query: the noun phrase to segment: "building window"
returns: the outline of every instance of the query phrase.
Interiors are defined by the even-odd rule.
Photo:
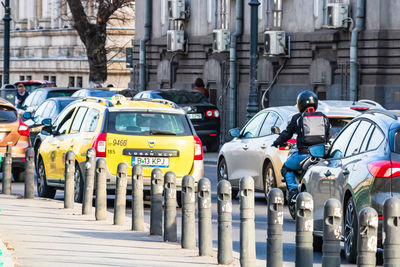
[[[2,87],[3,83],[3,78],[1,74],[0,76],[0,84]]]
[[[272,27],[277,29],[281,28],[282,16],[282,1],[280,0],[273,0],[272,7],[272,14],[273,20]]]
[[[83,84],[83,80],[81,76],[78,76],[77,79],[77,85],[76,86],[80,88],[82,88]]]
[[[51,81],[52,81],[54,86],[56,86],[56,76],[51,76]]]
[[[48,81],[49,81],[49,76],[48,75],[44,75],[43,78],[43,80]]]
[[[71,76],[69,78],[69,82],[68,87],[75,87],[75,77]]]
[[[19,80],[21,81],[25,80],[25,76],[19,76]]]
[[[31,75],[27,75],[29,76],[26,76],[27,81],[28,80],[32,80],[32,76]]]

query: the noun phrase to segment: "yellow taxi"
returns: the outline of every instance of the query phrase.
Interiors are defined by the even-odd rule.
[[[177,188],[179,192],[183,176],[190,174],[195,178],[196,182],[203,177],[204,172],[202,144],[184,110],[178,108],[171,102],[164,100],[129,100],[121,95],[116,95],[108,100],[97,98],[87,98],[75,101],[65,108],[53,122],[46,118],[43,122],[46,126],[42,129],[42,134],[46,135],[38,151],[38,178],[37,187],[39,196],[53,198],[57,189],[64,189],[65,154],[70,150],[74,151],[76,160],[75,183],[75,202],[81,202],[83,193],[84,165],[86,158],[86,151],[92,147],[96,150],[96,158],[105,158],[107,163],[107,189],[115,189],[117,167],[119,163],[124,162],[129,166],[128,175],[131,176],[132,166],[136,164],[141,164],[143,168],[144,184],[144,190],[150,190],[150,178],[153,168],[160,168],[163,172],[172,171],[177,175]],[[130,178],[127,185],[131,184]]]

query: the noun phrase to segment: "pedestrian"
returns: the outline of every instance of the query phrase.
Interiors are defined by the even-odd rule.
[[[297,151],[295,152],[287,159],[282,168],[282,173],[285,178],[289,194],[289,200],[294,204],[298,192],[297,183],[295,179],[294,171],[301,169],[300,163],[307,157],[309,147],[318,144],[327,144],[330,138],[330,128],[331,126],[328,119],[325,114],[316,111],[318,106],[318,97],[311,91],[302,91],[297,98],[297,105],[299,112],[293,116],[287,127],[271,145],[277,147],[287,142],[295,133],[297,136]]]
[[[20,83],[17,87],[17,91],[15,99],[15,106],[20,109],[23,107],[23,103],[25,100],[29,95],[29,93],[27,92],[25,87],[24,84]]]
[[[194,86],[193,90],[196,90],[202,93],[208,100],[209,97],[209,93],[207,88],[206,90],[203,80],[201,78],[197,78],[194,83]]]

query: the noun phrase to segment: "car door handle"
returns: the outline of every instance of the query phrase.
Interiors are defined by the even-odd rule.
[[[343,175],[349,175],[350,171],[346,168],[347,169],[343,169],[342,172]]]
[[[248,148],[247,144],[246,146],[245,144],[243,147],[244,150],[247,150]]]
[[[328,170],[324,175],[327,177],[331,176],[333,174]]]
[[[264,145],[263,143],[261,146],[261,149],[265,149],[266,147],[265,143]]]

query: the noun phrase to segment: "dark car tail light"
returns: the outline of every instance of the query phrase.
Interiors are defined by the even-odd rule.
[[[202,143],[199,137],[197,135],[195,136],[194,137],[195,144],[194,149],[194,160],[203,160],[203,150]]]
[[[20,122],[18,129],[18,133],[23,136],[28,136],[28,137],[30,136],[30,132],[29,128],[26,124],[21,121]]]
[[[214,110],[207,110],[205,114],[207,116],[205,117],[210,117],[219,118],[220,114],[218,110],[216,109],[212,109]]]
[[[399,177],[400,175],[400,162],[395,161],[391,162],[390,160],[382,160],[378,161],[374,161],[369,163],[368,166],[369,170],[374,177],[377,178],[388,178]]]
[[[107,134],[102,132],[93,140],[92,145],[92,146],[96,151],[96,157],[106,157],[106,142]]]
[[[289,150],[291,145],[292,144],[296,144],[296,140],[294,139],[289,139],[284,146],[279,146],[279,150]]]

